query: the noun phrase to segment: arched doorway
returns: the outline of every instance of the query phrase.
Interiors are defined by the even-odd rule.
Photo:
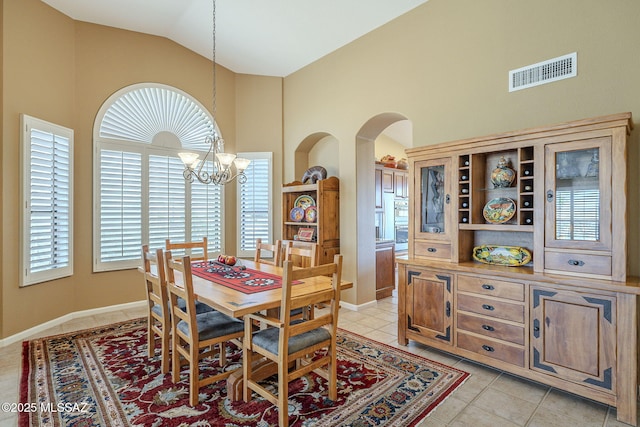
[[[397,123],[392,129],[405,135],[403,145],[409,147],[413,145],[412,130],[412,122],[404,115],[397,113],[382,113],[371,118],[361,127],[356,136],[356,181],[357,189],[356,214],[358,219],[357,224],[357,281],[358,285],[356,306],[365,307],[370,303],[375,303],[375,284],[376,280],[375,257],[376,242],[375,211],[375,186],[374,177],[376,153],[376,140],[391,126]],[[397,134],[390,139],[399,138]]]

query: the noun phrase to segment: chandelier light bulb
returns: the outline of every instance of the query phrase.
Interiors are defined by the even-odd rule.
[[[193,169],[198,165],[199,155],[195,153],[184,152],[182,153],[178,153],[178,154],[185,166],[185,167],[189,167]]]
[[[239,173],[245,170],[249,165],[251,161],[249,159],[243,158],[238,158],[240,157],[236,158],[234,162],[235,166]]]

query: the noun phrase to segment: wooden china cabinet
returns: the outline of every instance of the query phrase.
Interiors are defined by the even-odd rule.
[[[633,125],[630,112],[407,150],[409,161],[410,227],[408,256],[398,258],[399,316],[399,344],[406,345],[409,339],[616,407],[618,420],[637,425],[638,369],[638,298],[640,287],[638,278],[627,276],[626,144]]]

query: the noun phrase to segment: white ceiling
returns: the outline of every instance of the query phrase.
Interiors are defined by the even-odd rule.
[[[216,62],[237,73],[284,77],[292,73],[429,0],[216,0]],[[166,37],[208,58],[212,58],[212,0],[41,0],[74,19],[119,28]]]

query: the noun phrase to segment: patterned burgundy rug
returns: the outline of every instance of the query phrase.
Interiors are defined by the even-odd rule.
[[[170,374],[160,374],[159,350],[151,361],[147,357],[146,318],[96,328],[23,342],[23,364],[20,391],[20,400],[22,407],[31,409],[20,413],[19,426],[250,426],[263,427],[277,425],[278,412],[273,405],[255,395],[251,403],[233,402],[226,398],[225,381],[201,388],[199,406],[188,406],[188,384],[184,373],[180,383],[172,383]],[[332,401],[327,398],[325,380],[312,373],[291,383],[289,402],[290,426],[414,426],[466,380],[468,373],[452,368],[340,329],[338,352],[338,400]],[[230,347],[227,358],[241,366],[241,352]],[[205,370],[217,370],[217,360],[204,359]]]

